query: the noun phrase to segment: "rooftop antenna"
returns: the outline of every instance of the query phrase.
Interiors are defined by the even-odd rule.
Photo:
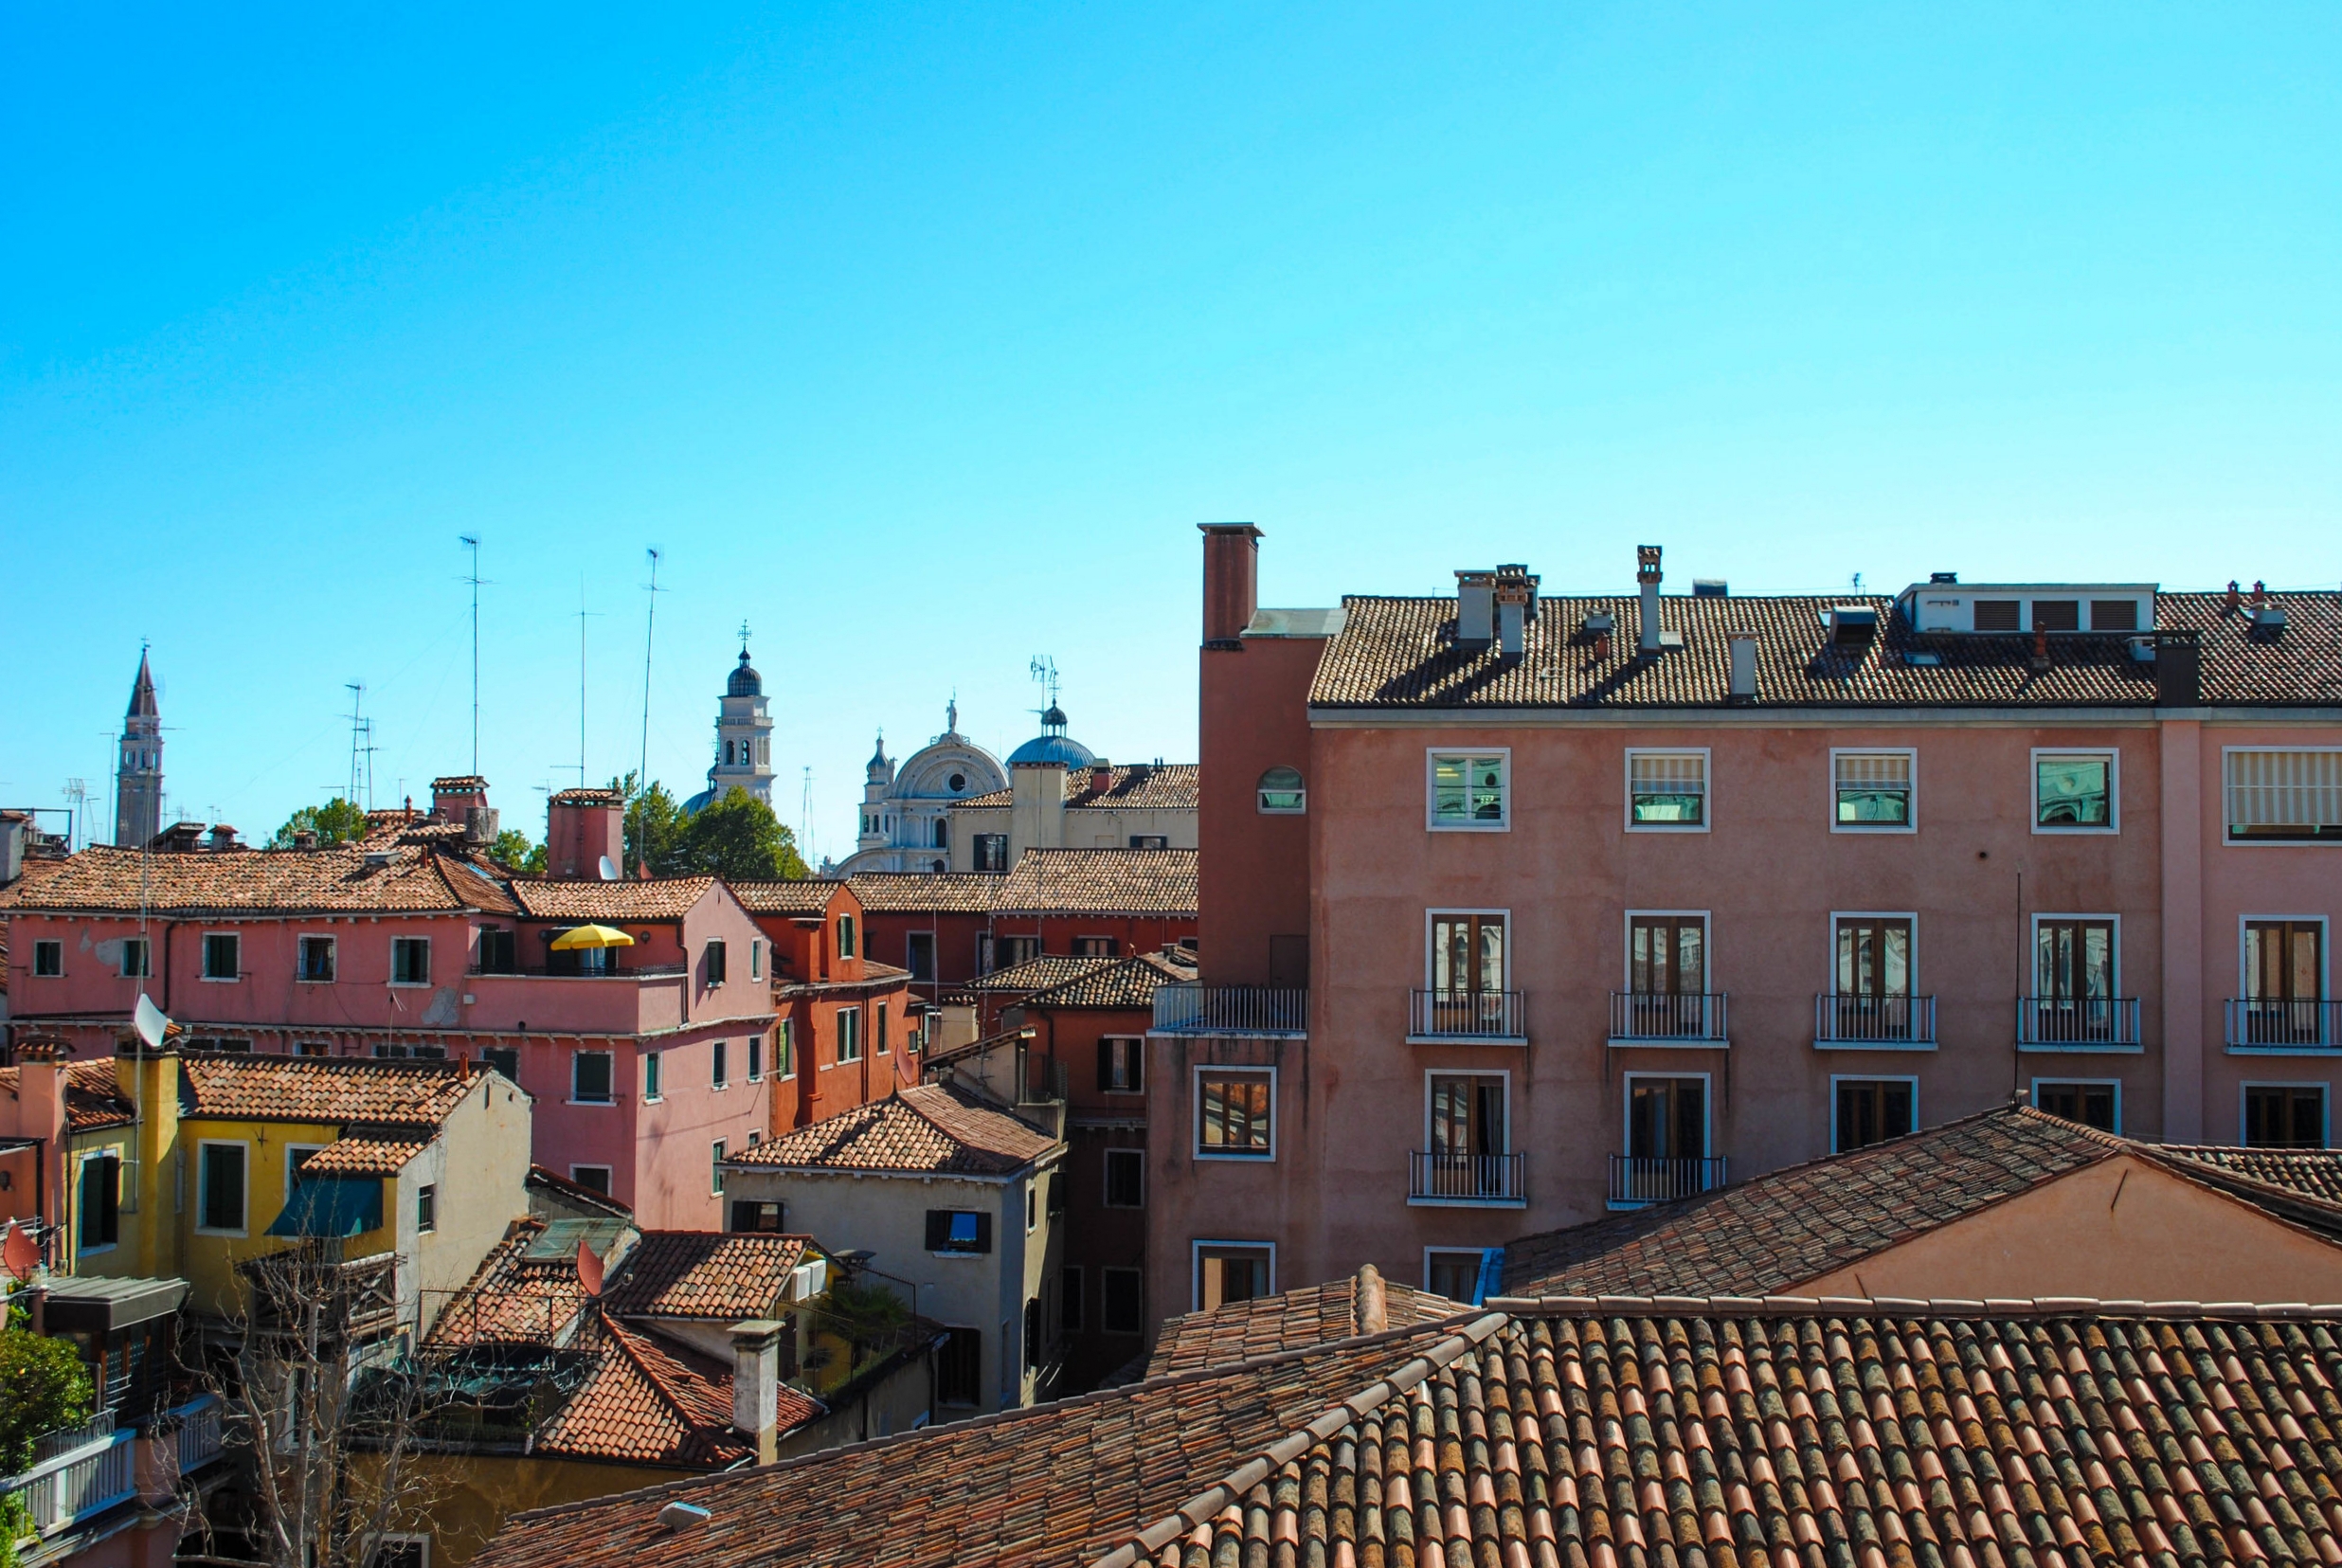
[[[461,534],[459,543],[472,553],[469,574],[463,579],[471,587],[472,654],[472,773],[477,776],[478,772],[479,660],[478,620],[478,589],[482,582],[478,574],[478,555],[480,540],[478,534]]]
[[[580,607],[577,613],[580,623],[580,677],[579,748],[577,767],[580,789],[587,784],[586,762],[587,661],[587,634],[586,622],[591,613],[586,608],[585,574],[581,571],[580,589]]]
[[[354,805],[363,801],[363,809],[371,811],[373,803],[372,756],[377,748],[371,743],[372,720],[362,716],[362,699],[365,687],[362,681],[345,682],[345,689],[352,693],[352,710],[347,716],[351,726],[351,750],[347,797]]]
[[[642,827],[642,806],[649,785],[647,775],[647,734],[651,697],[652,655],[655,627],[656,594],[659,591],[655,578],[661,552],[657,548],[648,548],[649,580],[645,586],[646,606],[645,669],[640,761],[637,782],[635,872],[639,874],[643,869],[640,842]]]
[[[810,864],[813,852],[811,835],[811,812],[813,797],[813,780],[810,765],[802,769],[802,792],[801,802],[801,820],[799,834],[799,848],[801,856]]]
[[[1048,693],[1048,708],[1053,709],[1058,708],[1059,676],[1052,656],[1036,654],[1031,659],[1029,669],[1031,676],[1036,682],[1044,684]]]
[[[70,853],[87,843],[86,826],[84,820],[87,802],[92,798],[85,778],[72,777],[66,781],[62,796],[70,803],[73,814],[68,825],[67,847]]]

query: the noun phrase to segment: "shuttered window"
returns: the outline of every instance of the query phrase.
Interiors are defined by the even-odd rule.
[[[1707,756],[1703,753],[1629,751],[1630,820],[1630,826],[1696,827],[1706,823],[1705,806]]]
[[[1846,828],[1896,828],[1912,824],[1913,756],[1908,751],[1888,752],[1838,752],[1833,756],[1835,823]]]
[[[2226,754],[2226,820],[2231,840],[2342,840],[2342,749],[2231,749]]]

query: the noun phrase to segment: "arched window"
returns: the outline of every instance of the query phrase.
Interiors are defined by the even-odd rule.
[[[1258,785],[1258,810],[1268,814],[1300,814],[1306,810],[1306,794],[1302,773],[1292,767],[1281,766],[1269,769],[1261,775]]]
[[[732,766],[734,761],[734,748],[733,742],[728,739],[724,742],[723,752],[723,766]]]

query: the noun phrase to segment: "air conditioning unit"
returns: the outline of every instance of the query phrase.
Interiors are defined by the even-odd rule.
[[[826,1289],[828,1266],[827,1258],[815,1258],[800,1265],[792,1272],[791,1300],[802,1303],[820,1296]]]

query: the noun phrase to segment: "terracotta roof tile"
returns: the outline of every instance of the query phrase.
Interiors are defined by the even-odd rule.
[[[847,880],[867,912],[988,912],[1005,877],[1003,874],[952,873],[859,873]]]
[[[609,1195],[559,1175],[547,1167],[532,1163],[529,1168],[525,1181],[527,1187],[549,1192],[565,1204],[586,1207],[614,1217],[631,1218],[632,1207]]]
[[[754,1457],[753,1444],[731,1426],[731,1377],[729,1365],[589,1313],[574,1345],[596,1356],[586,1379],[537,1433],[531,1452],[698,1469],[718,1469]],[[802,1423],[785,1419],[813,1402],[784,1388],[781,1398],[784,1428]]]
[[[1034,849],[1009,874],[998,896],[995,913],[1030,914],[1059,912],[1194,917],[1198,911],[1197,850]]]
[[[1151,1010],[1157,989],[1165,982],[1188,982],[1197,980],[1198,970],[1192,964],[1181,964],[1163,953],[1147,953],[1108,962],[1104,966],[1065,981],[1024,998],[1027,1006],[1119,1010]]]
[[[1352,1277],[1168,1319],[1161,1326],[1144,1372],[1150,1378],[1214,1367],[1352,1338],[1368,1331],[1360,1322],[1360,1279]],[[1383,1281],[1385,1328],[1411,1328],[1477,1311],[1464,1303]]]
[[[45,874],[21,880],[0,895],[0,908],[45,911],[135,912],[143,907],[158,917],[287,912],[457,912],[476,909],[510,913],[514,907],[496,879],[461,856],[416,847],[392,848],[387,864],[369,864],[369,852],[355,848],[147,854],[97,844],[53,865]]]
[[[2174,1160],[2208,1166],[2225,1175],[2241,1176],[2262,1184],[2332,1204],[2342,1205],[2342,1150],[2255,1148],[2194,1145],[2163,1145],[2159,1151]]]
[[[809,877],[784,881],[732,882],[727,884],[745,908],[753,913],[805,917],[817,917],[824,914],[838,887],[842,886],[841,879]]]
[[[1040,991],[1090,975],[1120,961],[1109,957],[1043,954],[980,977],[969,982],[969,991],[1016,994]]]
[[[1035,1126],[993,1106],[958,1085],[931,1084],[901,1089],[895,1094],[770,1139],[733,1157],[737,1164],[808,1169],[850,1169],[943,1175],[1000,1175],[1011,1173],[1053,1152],[1059,1144]]]
[[[470,1281],[452,1298],[435,1320],[426,1343],[435,1348],[495,1343],[561,1345],[569,1341],[586,1301],[572,1254],[548,1259],[530,1259],[528,1250],[548,1229],[545,1220],[528,1217],[513,1223],[505,1239],[484,1258]]]
[[[699,875],[644,881],[607,881],[515,879],[511,887],[524,912],[531,918],[610,922],[651,922],[681,919],[717,881],[713,876]]]
[[[65,1063],[65,1114],[69,1133],[90,1132],[131,1124],[135,1119],[135,1106],[120,1092],[114,1061],[109,1057]],[[13,1097],[17,1093],[20,1070],[14,1066],[0,1069],[0,1095]]]
[[[182,1116],[404,1127],[437,1126],[477,1081],[456,1063],[192,1053],[182,1056]]]
[[[1199,768],[1198,765],[1148,764],[1112,766],[1109,784],[1102,790],[1095,787],[1092,768],[1070,768],[1064,780],[1064,802],[1067,808],[1198,810],[1199,796]],[[1013,804],[1013,788],[1005,788],[953,802],[957,808],[1005,808]]]
[[[303,1161],[300,1168],[304,1175],[339,1175],[394,1177],[429,1145],[427,1140],[360,1136],[344,1136]]]
[[[718,1319],[728,1323],[770,1316],[788,1290],[791,1271],[803,1260],[808,1238],[798,1235],[647,1231],[624,1261],[620,1275],[605,1286],[604,1309],[620,1317]]]
[[[1534,633],[1523,656],[1454,648],[1455,599],[1349,596],[1345,624],[1322,654],[1309,698],[1313,708],[1356,709],[1727,706],[1729,695],[1729,631],[1756,633],[1756,707],[1977,706],[2141,707],[2155,702],[2154,666],[2132,659],[2123,637],[2110,634],[2050,635],[2050,669],[2033,671],[2029,636],[1921,635],[1912,630],[1887,596],[1830,595],[1726,598],[1664,597],[1661,622],[1684,637],[1684,646],[1646,659],[1637,654],[1638,602],[1630,596],[1540,597]],[[2207,705],[2342,703],[2342,594],[2306,592],[2277,595],[2290,624],[2275,642],[2255,641],[2246,617],[2222,615],[2223,595],[2192,593],[2158,595],[2157,629],[2199,631],[2202,700]],[[1831,647],[1823,617],[1836,604],[1864,604],[1879,615],[1879,635],[1851,651]],[[1612,615],[1616,629],[1603,657],[1581,625],[1594,611]],[[1906,661],[1912,650],[1932,651],[1940,662],[1926,667]]]

